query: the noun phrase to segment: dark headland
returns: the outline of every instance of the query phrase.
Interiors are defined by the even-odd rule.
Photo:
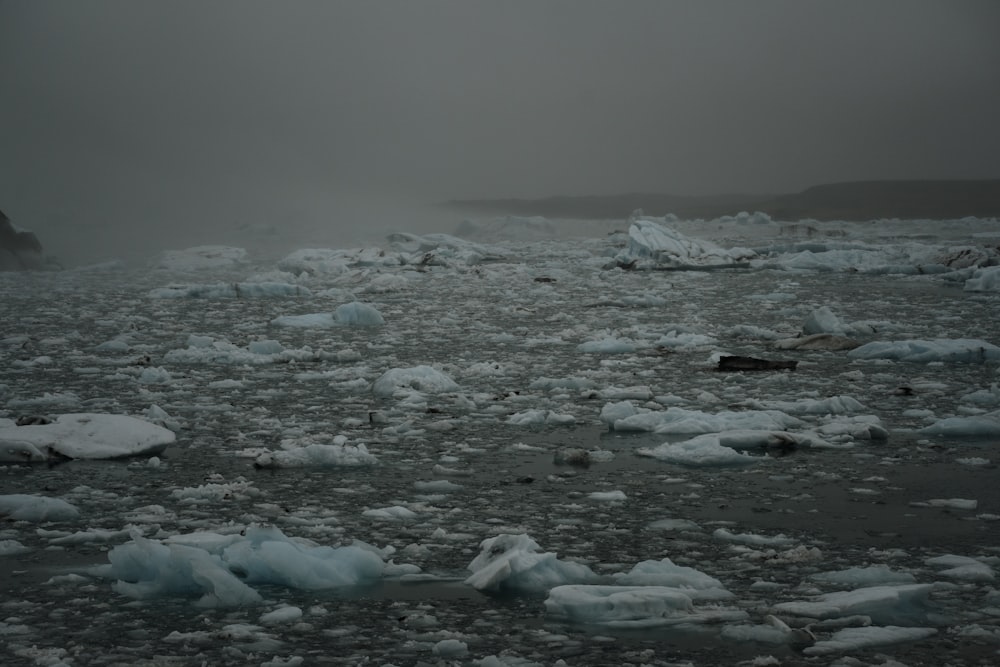
[[[542,216],[549,218],[617,219],[626,217],[637,208],[650,215],[674,214],[680,217],[710,219],[742,212],[762,211],[777,220],[796,220],[805,219],[859,221],[886,219],[956,219],[970,216],[985,218],[1000,217],[1000,179],[989,180],[895,180],[847,182],[814,186],[794,194],[683,196],[653,193],[630,193],[609,195],[555,196],[536,199],[471,199],[446,201],[445,206],[471,214]]]

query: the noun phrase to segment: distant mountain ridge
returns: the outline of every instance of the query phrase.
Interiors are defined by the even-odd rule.
[[[650,215],[674,214],[682,218],[713,218],[745,212],[761,211],[780,221],[804,219],[862,221],[886,218],[913,219],[954,219],[971,216],[987,218],[1000,217],[1000,179],[985,180],[896,180],[848,182],[818,185],[793,194],[684,196],[656,193],[629,193],[609,195],[557,196],[535,199],[484,199],[450,200],[445,206],[473,213],[500,215],[544,216],[550,218],[611,219],[625,218],[637,208]]]

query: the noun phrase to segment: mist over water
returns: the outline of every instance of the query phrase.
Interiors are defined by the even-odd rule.
[[[257,257],[275,259],[299,247],[352,247],[378,244],[388,233],[404,230],[414,233],[452,231],[461,220],[460,213],[426,202],[386,196],[369,198],[301,195],[278,198],[270,202],[244,201],[212,202],[207,206],[183,206],[183,202],[166,202],[158,209],[116,212],[110,217],[85,221],[66,215],[55,218],[45,229],[43,241],[47,254],[68,267],[120,259],[130,263],[141,263],[151,260],[164,250],[177,250],[200,245],[226,245],[243,247]]]
[[[84,3],[45,1],[0,3],[0,206],[18,226],[36,231],[46,248],[69,264],[200,243],[240,243],[239,228],[273,225],[296,243],[354,244],[388,229],[451,231],[455,215],[419,207],[449,199],[662,192],[680,195],[795,192],[814,184],[849,180],[996,178],[1000,139],[993,116],[1000,103],[1000,43],[995,37],[1000,5],[987,1],[885,3],[713,2],[696,3],[464,2],[459,1],[352,3],[191,2],[141,3],[99,0]]]

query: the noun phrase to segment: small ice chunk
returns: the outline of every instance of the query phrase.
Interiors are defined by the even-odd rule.
[[[600,502],[624,502],[627,498],[625,493],[620,490],[614,490],[605,492],[597,491],[589,493],[587,497],[592,500]]]
[[[978,501],[973,499],[951,498],[949,499],[932,499],[925,501],[915,501],[910,503],[911,506],[930,507],[935,507],[952,509],[973,510],[978,507]]]
[[[343,325],[366,326],[380,326],[386,323],[381,313],[373,306],[357,301],[339,305],[335,310],[333,316],[336,322]]]
[[[372,387],[373,393],[380,396],[391,396],[398,390],[403,389],[431,393],[453,392],[459,390],[457,383],[444,373],[426,365],[422,365],[414,367],[390,369],[381,375],[374,383]]]
[[[715,466],[746,465],[755,463],[759,459],[720,444],[720,436],[716,432],[697,436],[689,440],[677,443],[666,443],[654,448],[640,448],[636,450],[636,454],[654,458],[670,463],[691,466]]]
[[[718,528],[713,533],[713,537],[725,541],[756,546],[769,546],[773,547],[788,546],[795,544],[796,540],[781,534],[774,536],[769,536],[752,533],[734,533],[724,528]]]
[[[262,453],[255,460],[255,466],[263,468],[288,468],[318,466],[361,466],[374,465],[378,463],[377,458],[371,454],[362,442],[355,446],[340,444],[325,445],[321,444],[312,444],[295,448]]]
[[[263,614],[259,618],[259,622],[263,625],[277,625],[295,622],[301,619],[303,615],[302,609],[295,606],[285,606]]]
[[[658,561],[654,560],[646,560],[635,565],[628,573],[615,573],[616,584],[626,586],[660,586],[684,589],[708,590],[715,589],[722,593],[717,597],[732,597],[731,593],[724,591],[722,583],[717,579],[691,567],[676,565],[668,557]]]
[[[885,565],[875,565],[867,567],[856,567],[835,571],[823,572],[811,575],[811,579],[824,583],[847,587],[858,587],[891,584],[908,584],[915,583],[916,579],[911,573],[895,571]]]
[[[468,647],[466,643],[455,639],[446,639],[436,642],[432,648],[432,652],[434,655],[447,658],[452,657],[460,657],[468,654]]]

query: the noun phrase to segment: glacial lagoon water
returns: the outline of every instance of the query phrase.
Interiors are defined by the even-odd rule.
[[[621,245],[621,237],[492,243],[488,260],[409,264],[368,261],[331,273],[280,274],[272,259],[191,270],[106,267],[102,270],[0,275],[3,323],[0,417],[87,412],[146,416],[157,405],[178,439],[155,459],[54,461],[0,466],[3,494],[34,494],[65,499],[81,510],[75,521],[3,521],[0,536],[24,548],[0,557],[0,622],[5,664],[133,665],[140,664],[651,664],[833,664],[849,655],[860,664],[990,665],[1000,651],[1000,600],[991,575],[1000,557],[1000,487],[997,476],[997,436],[930,435],[919,430],[948,417],[988,414],[999,407],[987,398],[998,382],[997,364],[851,359],[844,350],[782,350],[774,347],[776,335],[795,337],[810,314],[826,306],[862,341],[972,339],[999,343],[1000,295],[963,290],[963,281],[940,274],[788,270],[779,266],[707,270],[626,270],[604,267]],[[260,605],[202,608],[183,595],[136,600],[117,593],[98,568],[137,531],[154,541],[206,530],[231,535],[254,525],[275,526],[288,536],[334,547],[360,540],[421,574],[383,579],[360,587],[314,590],[259,584]],[[530,535],[544,549],[609,579],[643,561],[667,558],[717,578],[733,596],[714,606],[743,614],[743,620],[627,628],[568,621],[546,611],[546,591],[483,592],[463,583],[482,540],[503,533]],[[887,439],[830,437],[832,446],[749,450],[755,461],[738,465],[677,465],[637,453],[692,435],[615,430],[600,419],[603,407],[624,399],[652,412],[676,406],[711,414],[836,397],[852,397],[888,431]],[[888,622],[842,615],[811,625],[817,643],[850,626],[933,627],[927,638],[809,654],[810,642],[743,640],[735,627],[760,627],[775,615],[794,628],[808,623],[776,606],[844,589],[813,578],[820,573],[881,565],[933,587],[919,606],[895,608]],[[258,454],[338,438],[368,447],[377,465],[261,468]],[[268,278],[307,286],[310,295],[263,298],[152,298],[151,291],[173,284],[226,284]],[[376,395],[371,384],[390,369],[429,365],[456,381],[459,391]],[[281,316],[327,312],[357,299],[378,308],[385,325],[290,328],[273,324]],[[718,353],[798,360],[795,371],[722,374],[713,368]],[[192,336],[245,349],[255,341],[275,341],[294,358],[240,356],[221,346],[216,356],[190,356]],[[952,576],[933,558],[968,557],[983,566],[972,576]],[[842,419],[845,415],[802,414],[800,432]],[[595,354],[581,351],[587,341],[612,341]]]

